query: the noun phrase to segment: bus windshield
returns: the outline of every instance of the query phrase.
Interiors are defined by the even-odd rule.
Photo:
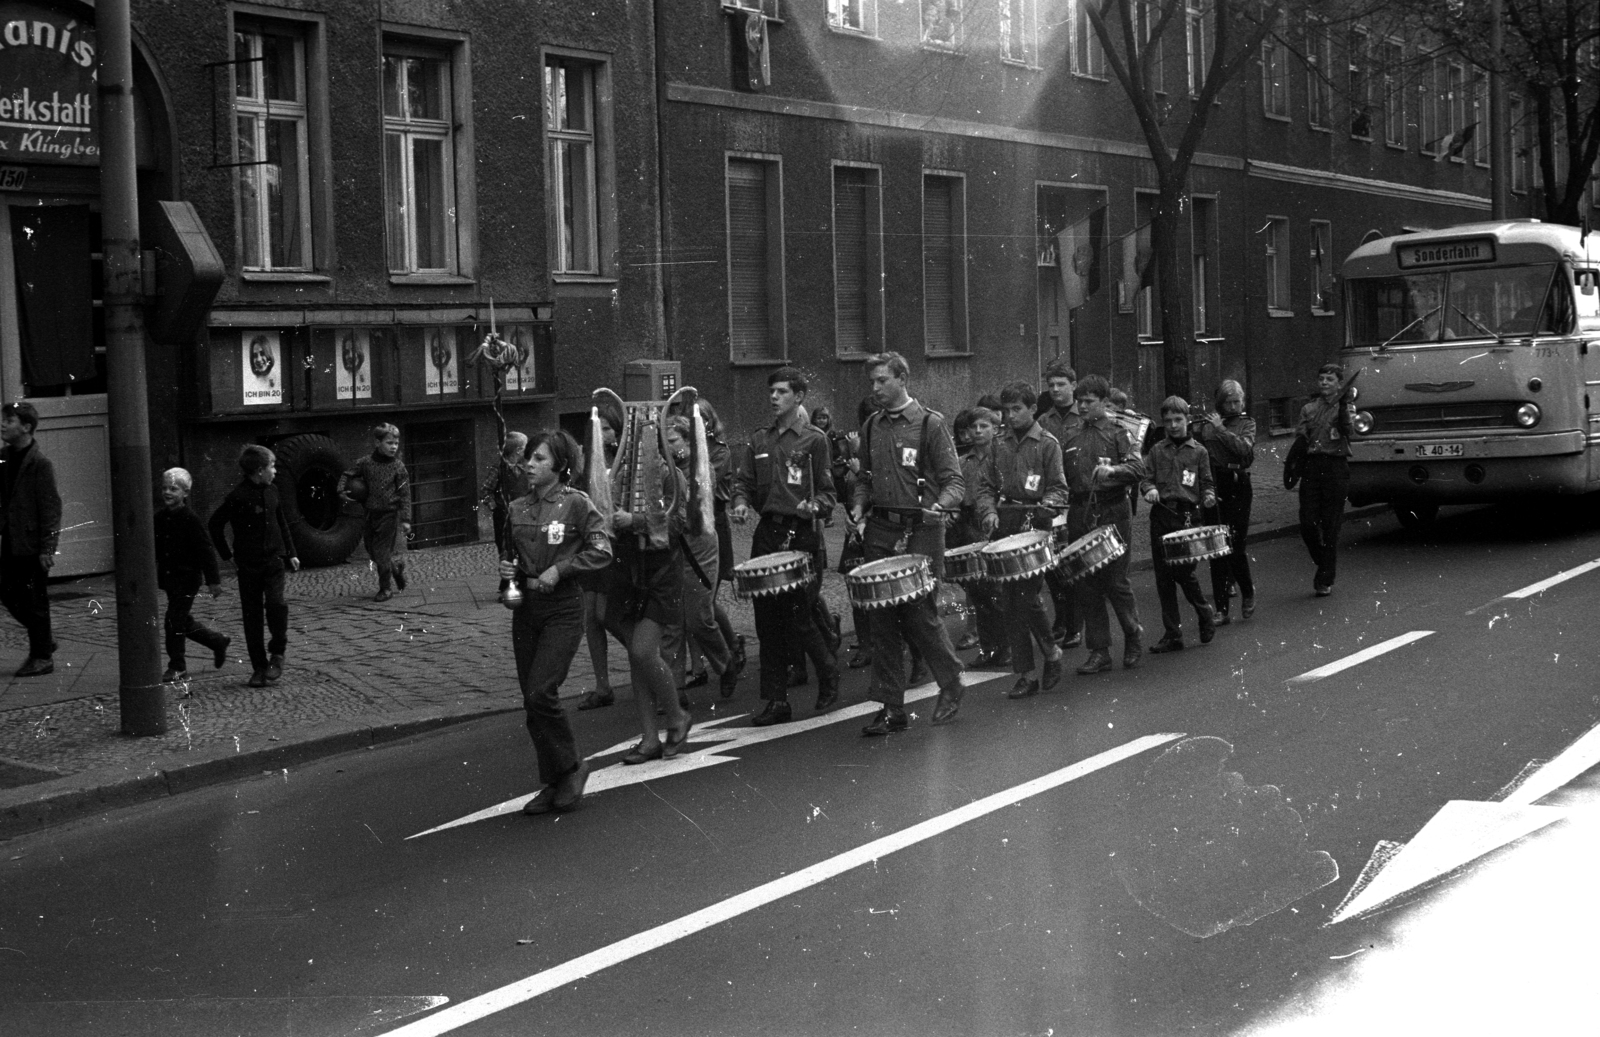
[[[1570,293],[1564,293],[1565,281],[1554,279],[1555,262],[1354,279],[1349,282],[1349,345],[1354,347],[1425,343],[1467,338],[1516,337],[1564,332],[1570,321]]]

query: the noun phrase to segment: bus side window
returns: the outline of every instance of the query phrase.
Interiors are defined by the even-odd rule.
[[[1600,271],[1590,268],[1574,269],[1573,279],[1577,292],[1575,300],[1577,316],[1581,318],[1591,318],[1600,317]]]

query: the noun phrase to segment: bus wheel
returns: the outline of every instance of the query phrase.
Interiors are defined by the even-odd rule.
[[[325,436],[302,434],[280,441],[273,446],[279,463],[276,481],[279,486],[282,504],[302,565],[323,566],[340,564],[348,558],[362,537],[363,521],[356,509],[343,507],[337,495],[338,480],[346,465],[335,444]]]
[[[1407,504],[1395,503],[1393,508],[1402,527],[1408,530],[1419,530],[1424,529],[1433,524],[1437,517],[1439,505],[1435,504]]]

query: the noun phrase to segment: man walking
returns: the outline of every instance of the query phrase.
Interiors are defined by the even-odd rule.
[[[4,524],[0,534],[0,600],[15,619],[29,632],[29,657],[15,673],[19,678],[52,674],[54,649],[46,581],[58,544],[62,507],[52,462],[44,455],[33,437],[40,416],[30,402],[5,403],[0,413],[0,505]]]

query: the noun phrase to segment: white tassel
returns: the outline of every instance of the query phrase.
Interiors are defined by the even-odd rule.
[[[608,470],[604,445],[603,424],[597,407],[592,407],[589,452],[589,470],[588,477],[589,495],[601,517],[607,537],[614,536],[611,476]]]
[[[701,534],[715,530],[714,508],[714,497],[707,432],[704,418],[699,406],[693,406],[694,455],[694,473],[695,490],[692,501],[699,511]]]

